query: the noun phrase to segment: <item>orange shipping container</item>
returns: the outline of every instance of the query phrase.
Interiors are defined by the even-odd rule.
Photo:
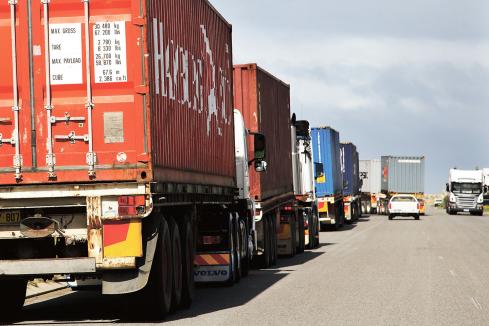
[[[235,187],[235,171],[233,125],[231,26],[204,0],[94,0],[82,2],[78,0],[53,0],[44,2],[38,1],[1,2],[0,7],[0,36],[3,46],[0,57],[4,70],[0,77],[0,184],[117,181],[165,181]]]
[[[253,197],[258,200],[263,201],[275,197],[290,194],[293,198],[293,178],[292,173],[290,113],[290,87],[255,64],[239,65],[234,67],[234,99],[236,108],[242,112],[246,126],[250,131],[264,134],[266,138],[267,155],[266,160],[268,167],[266,172],[259,173],[254,170],[250,170],[250,190]],[[253,157],[253,143],[249,149],[249,157]]]

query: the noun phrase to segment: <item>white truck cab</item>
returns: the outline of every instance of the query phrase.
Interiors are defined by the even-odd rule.
[[[449,174],[449,181],[446,186],[446,190],[448,193],[448,201],[446,209],[448,214],[452,215],[460,212],[464,212],[481,216],[483,215],[484,188],[483,181],[483,172],[480,170],[466,170],[450,169]]]

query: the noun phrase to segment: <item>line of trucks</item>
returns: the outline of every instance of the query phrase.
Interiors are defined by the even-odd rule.
[[[1,318],[7,318],[21,311],[28,280],[63,275],[74,289],[98,283],[102,294],[133,296],[141,316],[158,318],[181,307],[188,307],[194,298],[194,282],[233,284],[248,274],[250,268],[266,268],[275,264],[279,256],[291,256],[319,246],[319,230],[335,230],[358,219],[362,212],[384,212],[388,197],[395,192],[423,193],[424,158],[382,157],[381,161],[360,161],[356,145],[340,142],[339,133],[331,127],[311,128],[308,121],[298,120],[291,112],[289,86],[255,64],[233,65],[231,25],[205,0],[132,0],[117,2],[106,0],[52,0],[48,1],[5,1],[0,4],[0,38],[6,49],[0,55],[5,71],[0,76],[0,292]],[[413,184],[406,181],[406,171],[413,173],[418,173]]]
[[[96,284],[104,295],[129,295],[142,317],[159,317],[193,302],[195,282],[236,283],[253,267],[264,268],[274,265],[279,256],[291,256],[319,246],[319,230],[324,227],[336,228],[359,217],[360,204],[358,152],[352,143],[339,144],[339,133],[329,127],[315,128],[291,115],[289,86],[255,64],[233,65],[231,26],[206,0],[114,1],[104,0],[53,0],[49,1],[5,2],[0,3],[0,39],[6,48],[0,54],[5,70],[0,76],[0,317],[6,319],[20,313],[24,302],[27,282],[35,278],[49,279],[61,275],[74,289]]]

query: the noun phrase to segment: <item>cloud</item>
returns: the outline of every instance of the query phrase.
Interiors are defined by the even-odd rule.
[[[214,0],[213,2],[233,24],[234,40],[234,61],[238,63],[255,62],[291,85],[292,109],[299,117],[308,119],[320,125],[331,125],[340,131],[342,140],[355,142],[363,159],[374,158],[383,155],[427,155],[427,188],[429,192],[441,191],[450,167],[471,168],[478,166],[489,166],[489,91],[489,19],[489,2],[476,0],[461,2],[434,0],[422,0],[331,1],[253,0],[245,1]]]

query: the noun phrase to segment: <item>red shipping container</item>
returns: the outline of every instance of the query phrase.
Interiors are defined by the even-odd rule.
[[[250,190],[253,197],[258,200],[263,201],[271,198],[288,194],[293,195],[293,183],[291,150],[290,103],[290,87],[255,64],[234,66],[234,106],[242,112],[246,126],[250,131],[264,134],[266,138],[267,155],[265,160],[268,164],[267,171],[261,173],[251,170],[250,175]],[[253,144],[249,144],[249,158],[253,157]]]
[[[0,184],[117,181],[156,181],[235,186],[233,123],[231,27],[206,0],[94,0],[83,2],[76,0],[52,0],[46,3],[25,1],[0,3],[0,39],[4,47],[0,55],[4,70],[0,77]]]

